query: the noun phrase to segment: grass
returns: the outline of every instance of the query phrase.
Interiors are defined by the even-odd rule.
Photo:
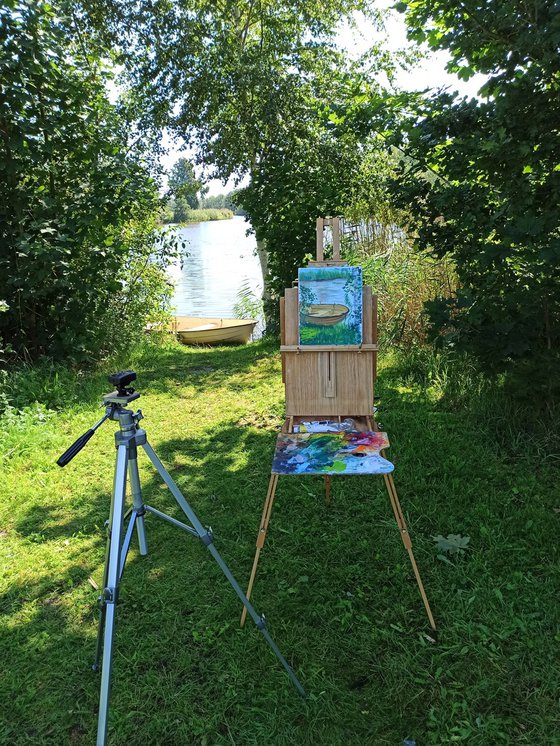
[[[331,326],[321,326],[302,322],[300,325],[300,338],[302,344],[323,345],[335,344],[340,345],[346,345],[359,344],[361,340],[360,330],[349,325],[339,323]]]
[[[118,606],[110,722],[111,744],[363,744],[399,746],[408,737],[420,746],[455,743],[473,746],[559,744],[558,594],[558,439],[537,412],[516,410],[516,402],[466,374],[460,386],[445,368],[407,360],[384,359],[378,387],[381,426],[389,432],[396,484],[411,533],[416,556],[439,630],[432,636],[381,478],[335,480],[332,506],[324,506],[320,477],[282,478],[253,596],[257,610],[266,612],[270,632],[296,670],[310,697],[302,702],[254,626],[238,627],[240,603],[201,543],[150,515],[147,520],[149,556],[140,558],[135,545],[129,557]],[[99,397],[108,387],[104,375],[79,376],[61,371],[29,371],[4,385],[9,401],[0,430],[3,497],[0,509],[0,744],[88,744],[94,742],[99,677],[91,671],[97,627],[96,585],[100,585],[114,457],[113,423],[106,423],[70,465],[60,470],[54,463],[59,454],[100,416]],[[277,344],[266,340],[236,349],[145,348],[126,363],[136,368],[147,437],[204,524],[213,526],[216,546],[243,586],[248,578],[283,400]],[[168,490],[162,487],[146,458],[140,458],[145,501],[180,517]],[[446,553],[431,537],[453,534],[471,538],[464,552]],[[29,404],[37,391],[43,405]]]

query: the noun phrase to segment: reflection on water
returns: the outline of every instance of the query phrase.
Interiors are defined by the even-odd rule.
[[[262,277],[259,260],[255,253],[256,244],[254,235],[246,236],[246,231],[249,225],[242,216],[236,216],[230,220],[200,222],[177,229],[181,238],[187,242],[188,257],[184,260],[182,269],[178,265],[172,268],[171,275],[175,285],[174,306],[176,315],[208,317],[234,317],[233,307],[242,286],[248,284],[258,298],[262,292]]]

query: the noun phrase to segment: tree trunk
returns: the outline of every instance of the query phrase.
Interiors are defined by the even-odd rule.
[[[274,321],[275,315],[272,306],[272,301],[269,283],[268,270],[268,254],[266,246],[266,241],[263,239],[257,239],[256,243],[257,253],[260,263],[263,281],[263,286],[262,297],[264,313],[265,332],[274,328]]]
[[[256,242],[257,253],[260,263],[263,282],[263,295],[262,293],[263,300],[267,297],[269,297],[269,291],[267,286],[268,264],[268,256],[265,239],[257,239]]]

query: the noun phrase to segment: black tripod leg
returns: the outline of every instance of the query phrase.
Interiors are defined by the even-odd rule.
[[[204,528],[194,512],[147,441],[143,447],[161,477],[190,521],[196,532],[216,561],[232,587],[240,599],[258,628],[261,632],[301,696],[305,697],[306,693],[291,667],[288,663],[271,637],[266,627],[264,616],[259,616],[247,598],[226,564],[213,544],[212,534]]]
[[[105,575],[106,580],[102,595],[102,614],[104,618],[104,630],[102,646],[102,660],[100,694],[97,739],[97,746],[104,746],[106,742],[112,663],[112,654],[116,605],[118,594],[118,586],[120,571],[121,549],[121,538],[123,522],[127,472],[128,446],[123,444],[118,446],[114,485],[113,497],[109,522],[109,531],[108,552]]]

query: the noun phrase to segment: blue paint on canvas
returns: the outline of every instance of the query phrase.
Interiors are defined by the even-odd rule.
[[[298,269],[299,321],[299,345],[357,345],[362,343],[363,312],[362,305],[362,269],[358,267],[314,267]]]

